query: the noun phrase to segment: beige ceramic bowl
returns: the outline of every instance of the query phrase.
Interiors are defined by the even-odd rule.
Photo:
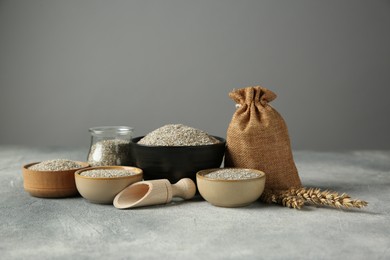
[[[106,204],[112,204],[115,197],[118,193],[128,186],[143,179],[143,172],[140,168],[125,166],[100,166],[98,167],[92,167],[78,171],[74,173],[77,189],[82,196],[86,199],[93,203]],[[118,169],[129,170],[137,173],[135,175],[122,177],[102,178],[89,177],[80,175],[83,171],[92,170],[95,169]]]
[[[36,162],[34,163],[27,164],[22,167],[24,186],[25,191],[29,192],[32,196],[45,198],[50,197],[56,198],[63,197],[69,197],[74,196],[78,194],[74,178],[74,174],[77,170],[82,169],[89,167],[89,164],[84,162],[76,162],[84,166],[81,168],[63,171],[34,171],[27,168],[40,162]]]
[[[240,180],[225,180],[208,178],[204,176],[209,173],[221,169],[217,168],[215,169],[210,169],[199,171],[196,175],[198,189],[202,197],[210,203],[216,206],[225,207],[239,207],[246,206],[257,200],[261,195],[264,190],[265,180],[265,173],[261,171],[250,169],[250,171],[260,174],[260,176],[255,178]]]

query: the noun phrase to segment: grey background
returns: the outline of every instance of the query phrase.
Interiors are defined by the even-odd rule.
[[[341,149],[390,149],[389,97],[390,91],[390,1],[182,1],[0,1],[0,144],[16,144],[40,146],[89,146],[88,127],[102,125],[128,125],[136,128],[136,136],[145,134],[167,123],[182,123],[202,129],[212,134],[224,136],[234,110],[234,102],[228,98],[228,92],[235,88],[259,84],[276,92],[279,98],[271,104],[285,117],[294,149],[336,150]]]

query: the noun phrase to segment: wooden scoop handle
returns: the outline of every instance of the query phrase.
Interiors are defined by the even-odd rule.
[[[196,192],[196,186],[194,182],[191,179],[187,178],[183,178],[176,183],[171,185],[172,189],[172,197],[179,197],[185,199],[189,199],[193,198]]]

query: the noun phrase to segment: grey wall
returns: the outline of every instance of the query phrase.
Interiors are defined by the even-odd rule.
[[[228,92],[235,88],[260,84],[276,92],[279,97],[272,103],[284,117],[288,124],[293,147],[297,149],[390,149],[389,95],[390,91],[390,1],[274,1],[186,1],[182,0],[172,1],[7,1],[1,0],[0,5],[0,144],[89,146],[88,127],[102,125],[128,125],[136,128],[136,135],[142,135],[167,123],[182,123],[205,130],[210,133],[225,136],[227,126],[234,111],[234,103],[228,97]]]

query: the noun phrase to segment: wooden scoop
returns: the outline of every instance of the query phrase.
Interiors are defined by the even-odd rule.
[[[169,203],[172,199],[172,197],[180,197],[184,199],[191,199],[195,195],[196,191],[196,185],[190,178],[185,178],[172,185],[167,179],[154,180],[138,182],[131,185],[126,188],[117,194],[113,202],[114,206],[120,209],[131,208]]]

